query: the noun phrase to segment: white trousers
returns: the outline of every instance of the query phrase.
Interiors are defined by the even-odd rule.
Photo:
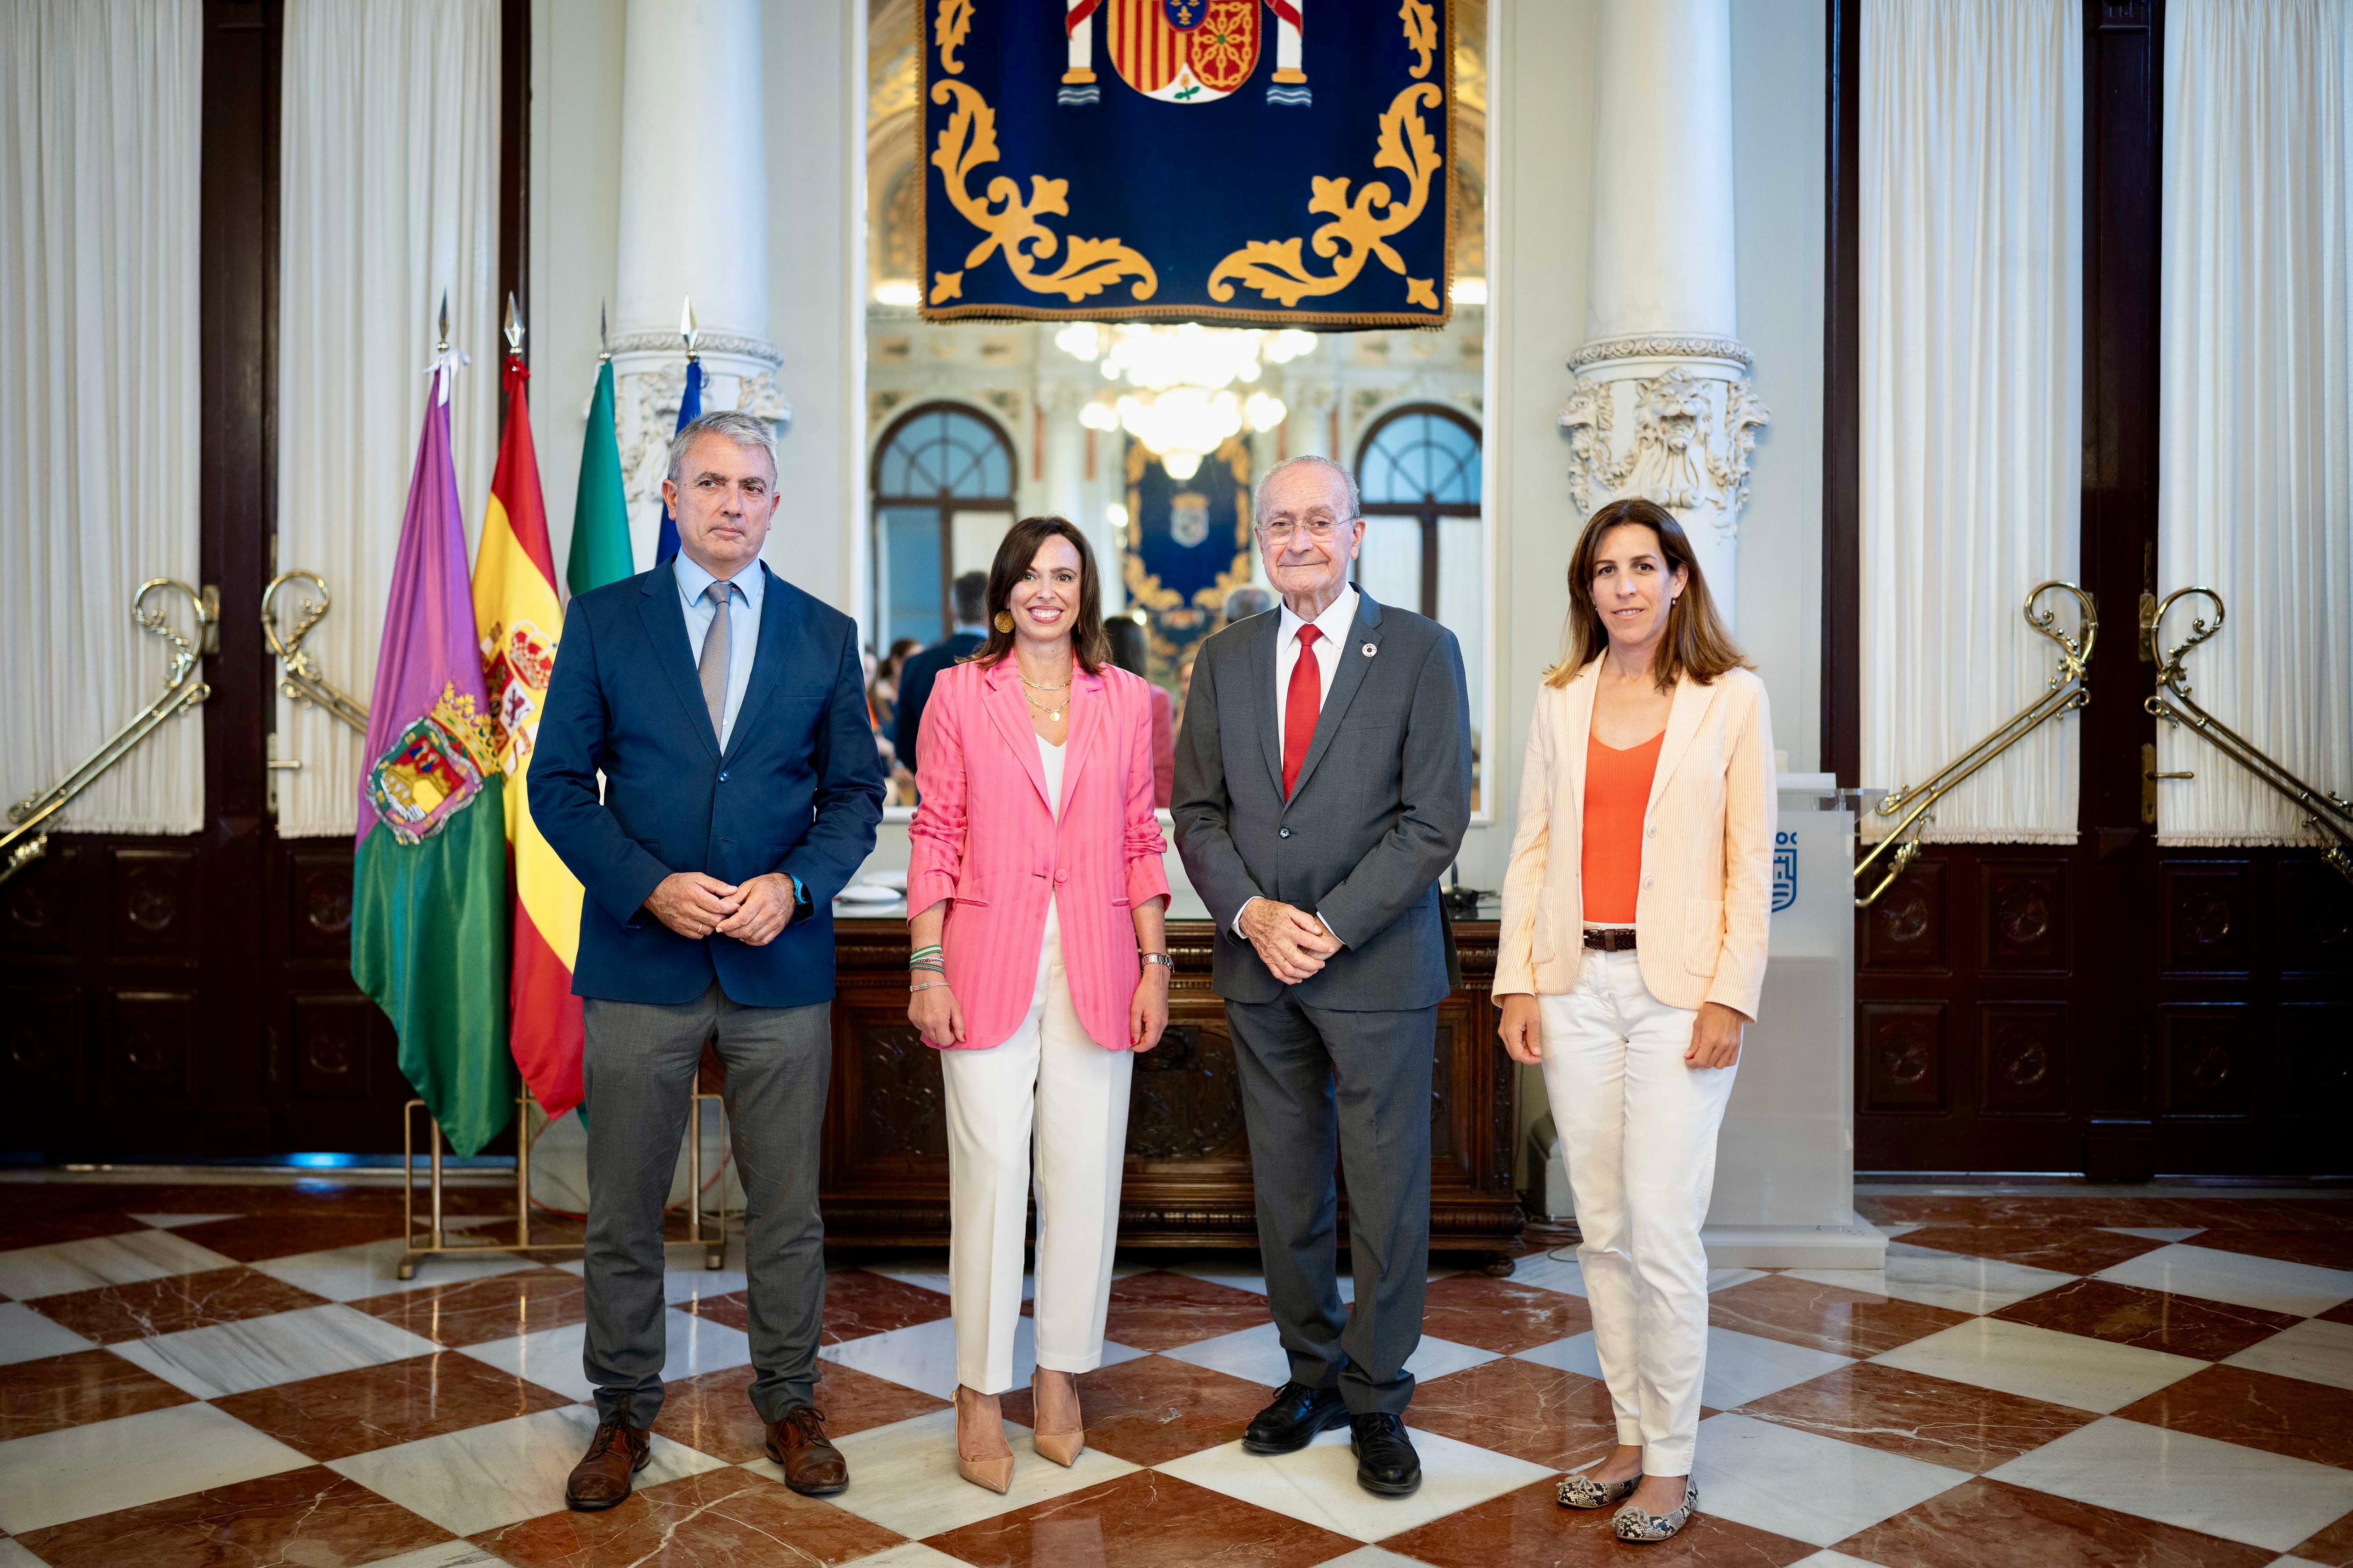
[[[1016,1332],[1021,1318],[1027,1210],[1034,1172],[1039,1215],[1035,1301],[1035,1362],[1047,1369],[1076,1373],[1094,1370],[1101,1363],[1119,1208],[1133,1055],[1097,1045],[1082,1028],[1071,994],[1056,922],[1049,921],[1030,1010],[1012,1036],[992,1048],[943,1051],[952,1225],[950,1275],[958,1383],[987,1395],[1016,1387]]]
[[[1708,1325],[1707,1264],[1700,1236],[1714,1182],[1717,1133],[1737,1068],[1694,1069],[1684,1060],[1697,1014],[1657,1000],[1641,980],[1637,953],[1587,951],[1575,992],[1539,997],[1547,1096],[1562,1144],[1582,1241],[1577,1253],[1592,1318],[1596,1351],[1614,1406],[1620,1444],[1644,1447],[1644,1472],[1662,1476],[1690,1474],[1701,1400]]]

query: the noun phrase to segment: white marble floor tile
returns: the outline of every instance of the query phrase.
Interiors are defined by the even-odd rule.
[[[1706,1419],[1699,1427],[1694,1474],[1705,1512],[1820,1546],[1831,1544],[1971,1479],[1968,1473],[1734,1414]]]
[[[2202,1233],[2203,1227],[2133,1226],[2105,1226],[2097,1228],[2123,1235],[2168,1243],[2178,1243]]]
[[[395,1237],[376,1242],[270,1259],[252,1266],[261,1271],[332,1301],[347,1301],[382,1294],[414,1290],[488,1278],[538,1267],[528,1257],[490,1252],[480,1258],[435,1258],[422,1260],[413,1279],[398,1279],[396,1269],[404,1253],[404,1242]]]
[[[1318,1568],[1426,1568],[1422,1563],[1377,1546],[1367,1545],[1324,1563]]]
[[[41,1560],[13,1539],[0,1539],[0,1568],[46,1568]]]
[[[748,1287],[747,1276],[744,1271],[733,1269],[708,1270],[693,1269],[666,1269],[663,1281],[664,1300],[670,1306],[683,1307],[691,1303],[745,1290]]]
[[[504,1562],[469,1542],[459,1539],[392,1558],[380,1560],[367,1564],[367,1568],[506,1568]]]
[[[329,1467],[457,1535],[470,1535],[563,1510],[565,1480],[596,1430],[596,1413],[586,1405],[572,1405],[449,1433],[332,1461]],[[640,1489],[723,1466],[723,1462],[655,1435],[649,1462],[635,1479]]]
[[[129,1214],[125,1216],[149,1227],[169,1230],[238,1217],[236,1214]]]
[[[211,1405],[198,1403],[56,1430],[0,1444],[0,1529],[14,1534],[301,1468],[312,1462],[308,1458]]]
[[[1267,1285],[1262,1274],[1252,1273],[1219,1265],[1201,1265],[1183,1264],[1172,1267],[1170,1272],[1262,1295],[1267,1294]]]
[[[2226,1359],[2224,1364],[2249,1368],[2353,1390],[2353,1325],[2315,1319],[2309,1319]]]
[[[2183,1294],[2265,1310],[2307,1316],[2316,1315],[2353,1297],[2353,1271],[2337,1270],[2176,1243],[2101,1270],[2094,1278],[2165,1292]]]
[[[2105,1415],[2195,1373],[2209,1363],[2190,1358],[1991,1318],[1982,1318],[1958,1324],[1871,1359],[1882,1364]]]
[[[1721,1328],[1710,1328],[1702,1403],[1714,1409],[1727,1410],[1849,1365],[1852,1358]],[[1516,1353],[1519,1359],[1597,1379],[1603,1377],[1590,1331]]]
[[[329,1305],[194,1329],[114,1345],[114,1353],[199,1398],[218,1398],[263,1387],[433,1353],[438,1348],[431,1342],[347,1306]]]
[[[950,1292],[950,1278],[938,1259],[919,1261],[867,1264],[868,1270],[902,1282],[945,1295]],[[1035,1300],[1035,1273],[1024,1274],[1022,1288],[1022,1300]]]
[[[1880,1566],[1831,1549],[1824,1549],[1791,1563],[1788,1568],[1878,1568]]]
[[[1017,1459],[1011,1489],[1001,1496],[961,1480],[955,1465],[955,1412],[944,1410],[836,1439],[852,1477],[849,1490],[828,1500],[835,1506],[911,1538],[928,1537],[1116,1479],[1139,1468],[1090,1446],[1068,1469],[1035,1456],[1027,1428],[1008,1421],[1005,1430]],[[772,1476],[781,1474],[775,1463],[761,1458],[744,1468]]]
[[[1224,1373],[1272,1389],[1290,1380],[1290,1359],[1281,1344],[1279,1326],[1270,1322],[1161,1352],[1168,1357]],[[1496,1352],[1424,1334],[1405,1366],[1419,1381],[1427,1382],[1499,1358]]]
[[[1509,1278],[1512,1284],[1545,1289],[1582,1297],[1587,1293],[1580,1268],[1572,1252],[1556,1258],[1546,1254],[1538,1254],[1518,1259],[1514,1272]]]
[[[2353,1472],[2217,1440],[2111,1417],[2093,1423],[1989,1472],[1989,1478],[2284,1552],[2353,1508]]]
[[[839,1568],[968,1568],[967,1564],[919,1542],[910,1542],[843,1564]]]
[[[66,1243],[0,1252],[0,1295],[25,1300],[111,1285],[133,1283],[181,1274],[234,1266],[234,1260],[164,1230],[149,1229]]]
[[[1419,1382],[1429,1382],[1499,1358],[1498,1353],[1424,1333],[1404,1367]]]
[[[93,1347],[93,1342],[41,1315],[31,1307],[16,1302],[0,1303],[0,1366],[75,1352]]]
[[[1754,1268],[1713,1268],[1708,1271],[1705,1289],[1711,1294],[1765,1277],[1766,1271]]]
[[[825,1359],[945,1399],[953,1399],[956,1381],[955,1321],[944,1318],[821,1348],[818,1353]],[[1034,1319],[1025,1315],[1016,1322],[1013,1352],[1016,1386],[1026,1385],[1035,1366]],[[1106,1340],[1103,1348],[1102,1366],[1114,1365],[1149,1353]]]
[[[1269,1510],[1366,1542],[1388,1538],[1545,1478],[1552,1472],[1517,1458],[1420,1430],[1409,1432],[1425,1473],[1421,1488],[1409,1498],[1388,1499],[1367,1494],[1356,1481],[1356,1460],[1345,1427],[1323,1433],[1305,1448],[1289,1455],[1267,1457],[1247,1454],[1237,1442],[1201,1451],[1156,1467],[1163,1472]]]
[[[1860,1290],[1976,1315],[1989,1312],[2064,1284],[2075,1277],[2057,1271],[1894,1243],[1890,1245],[1883,1270],[1788,1269],[1791,1278]]]
[[[516,1374],[534,1384],[585,1403],[594,1400],[595,1390],[583,1367],[586,1323],[575,1323],[520,1336],[460,1348],[460,1353]],[[731,1325],[670,1308],[664,1311],[665,1353],[662,1377],[674,1383],[708,1372],[748,1364],[752,1359],[747,1334]]]

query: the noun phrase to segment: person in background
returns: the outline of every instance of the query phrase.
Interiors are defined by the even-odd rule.
[[[898,683],[892,734],[895,753],[902,767],[915,763],[923,713],[937,679],[947,668],[975,653],[985,641],[984,610],[989,576],[975,570],[959,575],[951,584],[955,626],[951,636],[910,656],[902,668]]]
[[[1157,684],[1150,684],[1155,807],[1167,808],[1172,795],[1174,767],[1174,714],[1171,695]],[[1113,660],[1120,668],[1149,682],[1147,635],[1142,624],[1128,616],[1120,616],[1104,622]]]
[[[919,639],[902,637],[892,643],[886,656],[881,660],[868,687],[869,704],[878,734],[892,742],[895,756],[895,717],[901,679],[906,660],[922,647]]]
[[[1561,1480],[1559,1502],[1581,1510],[1619,1505],[1612,1528],[1621,1541],[1661,1542],[1679,1532],[1699,1503],[1692,1471],[1709,1329],[1708,1264],[1700,1236],[1714,1182],[1717,1135],[1740,1057],[1743,1026],[1756,1018],[1765,970],[1776,809],[1773,746],[1765,689],[1717,616],[1684,531],[1668,510],[1638,497],[1605,504],[1588,522],[1571,561],[1567,652],[1540,689],[1524,770],[1518,824],[1504,884],[1495,995],[1504,1045],[1515,1061],[1542,1068],[1574,1194],[1596,1353],[1615,1409],[1618,1447],[1596,1466]]]
[[[1229,626],[1273,608],[1277,599],[1271,590],[1261,584],[1250,584],[1233,589],[1226,597],[1222,608],[1223,622]]]
[[[1085,1442],[1075,1377],[1102,1364],[1134,1055],[1155,1047],[1167,1021],[1165,843],[1152,807],[1151,687],[1109,661],[1094,560],[1082,532],[1060,517],[1018,521],[1004,539],[987,584],[992,635],[978,655],[940,677],[919,738],[920,805],[910,830],[910,1019],[941,1056],[949,1148],[951,1299],[956,1347],[956,1457],[965,1479],[1003,1494],[1015,1467],[997,1405],[1014,1381],[1035,1128],[1038,1211],[1033,1434],[1036,1452],[1067,1468]]]

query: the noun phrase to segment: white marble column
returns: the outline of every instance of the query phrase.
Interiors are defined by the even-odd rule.
[[[785,427],[791,416],[776,379],[783,355],[770,340],[766,148],[760,0],[627,0],[617,307],[611,345],[617,379],[617,425],[641,563],[655,529],[667,449],[683,394],[686,361],[680,330],[682,304],[691,298],[705,381],[702,408],[748,408]]]
[[[1769,418],[1747,384],[1751,357],[1736,338],[1729,0],[1602,0],[1598,60],[1590,269],[1586,342],[1567,362],[1576,381],[1560,421],[1571,437],[1570,487],[1580,519],[1611,499],[1641,495],[1671,509],[1684,524],[1722,613],[1735,619],[1737,515],[1746,499],[1754,431]]]

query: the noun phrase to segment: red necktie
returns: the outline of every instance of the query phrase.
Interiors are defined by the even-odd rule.
[[[1315,625],[1302,625],[1297,634],[1299,652],[1288,683],[1285,704],[1282,781],[1286,801],[1291,795],[1312,742],[1320,714],[1322,689],[1320,668],[1312,648],[1321,635]]]

